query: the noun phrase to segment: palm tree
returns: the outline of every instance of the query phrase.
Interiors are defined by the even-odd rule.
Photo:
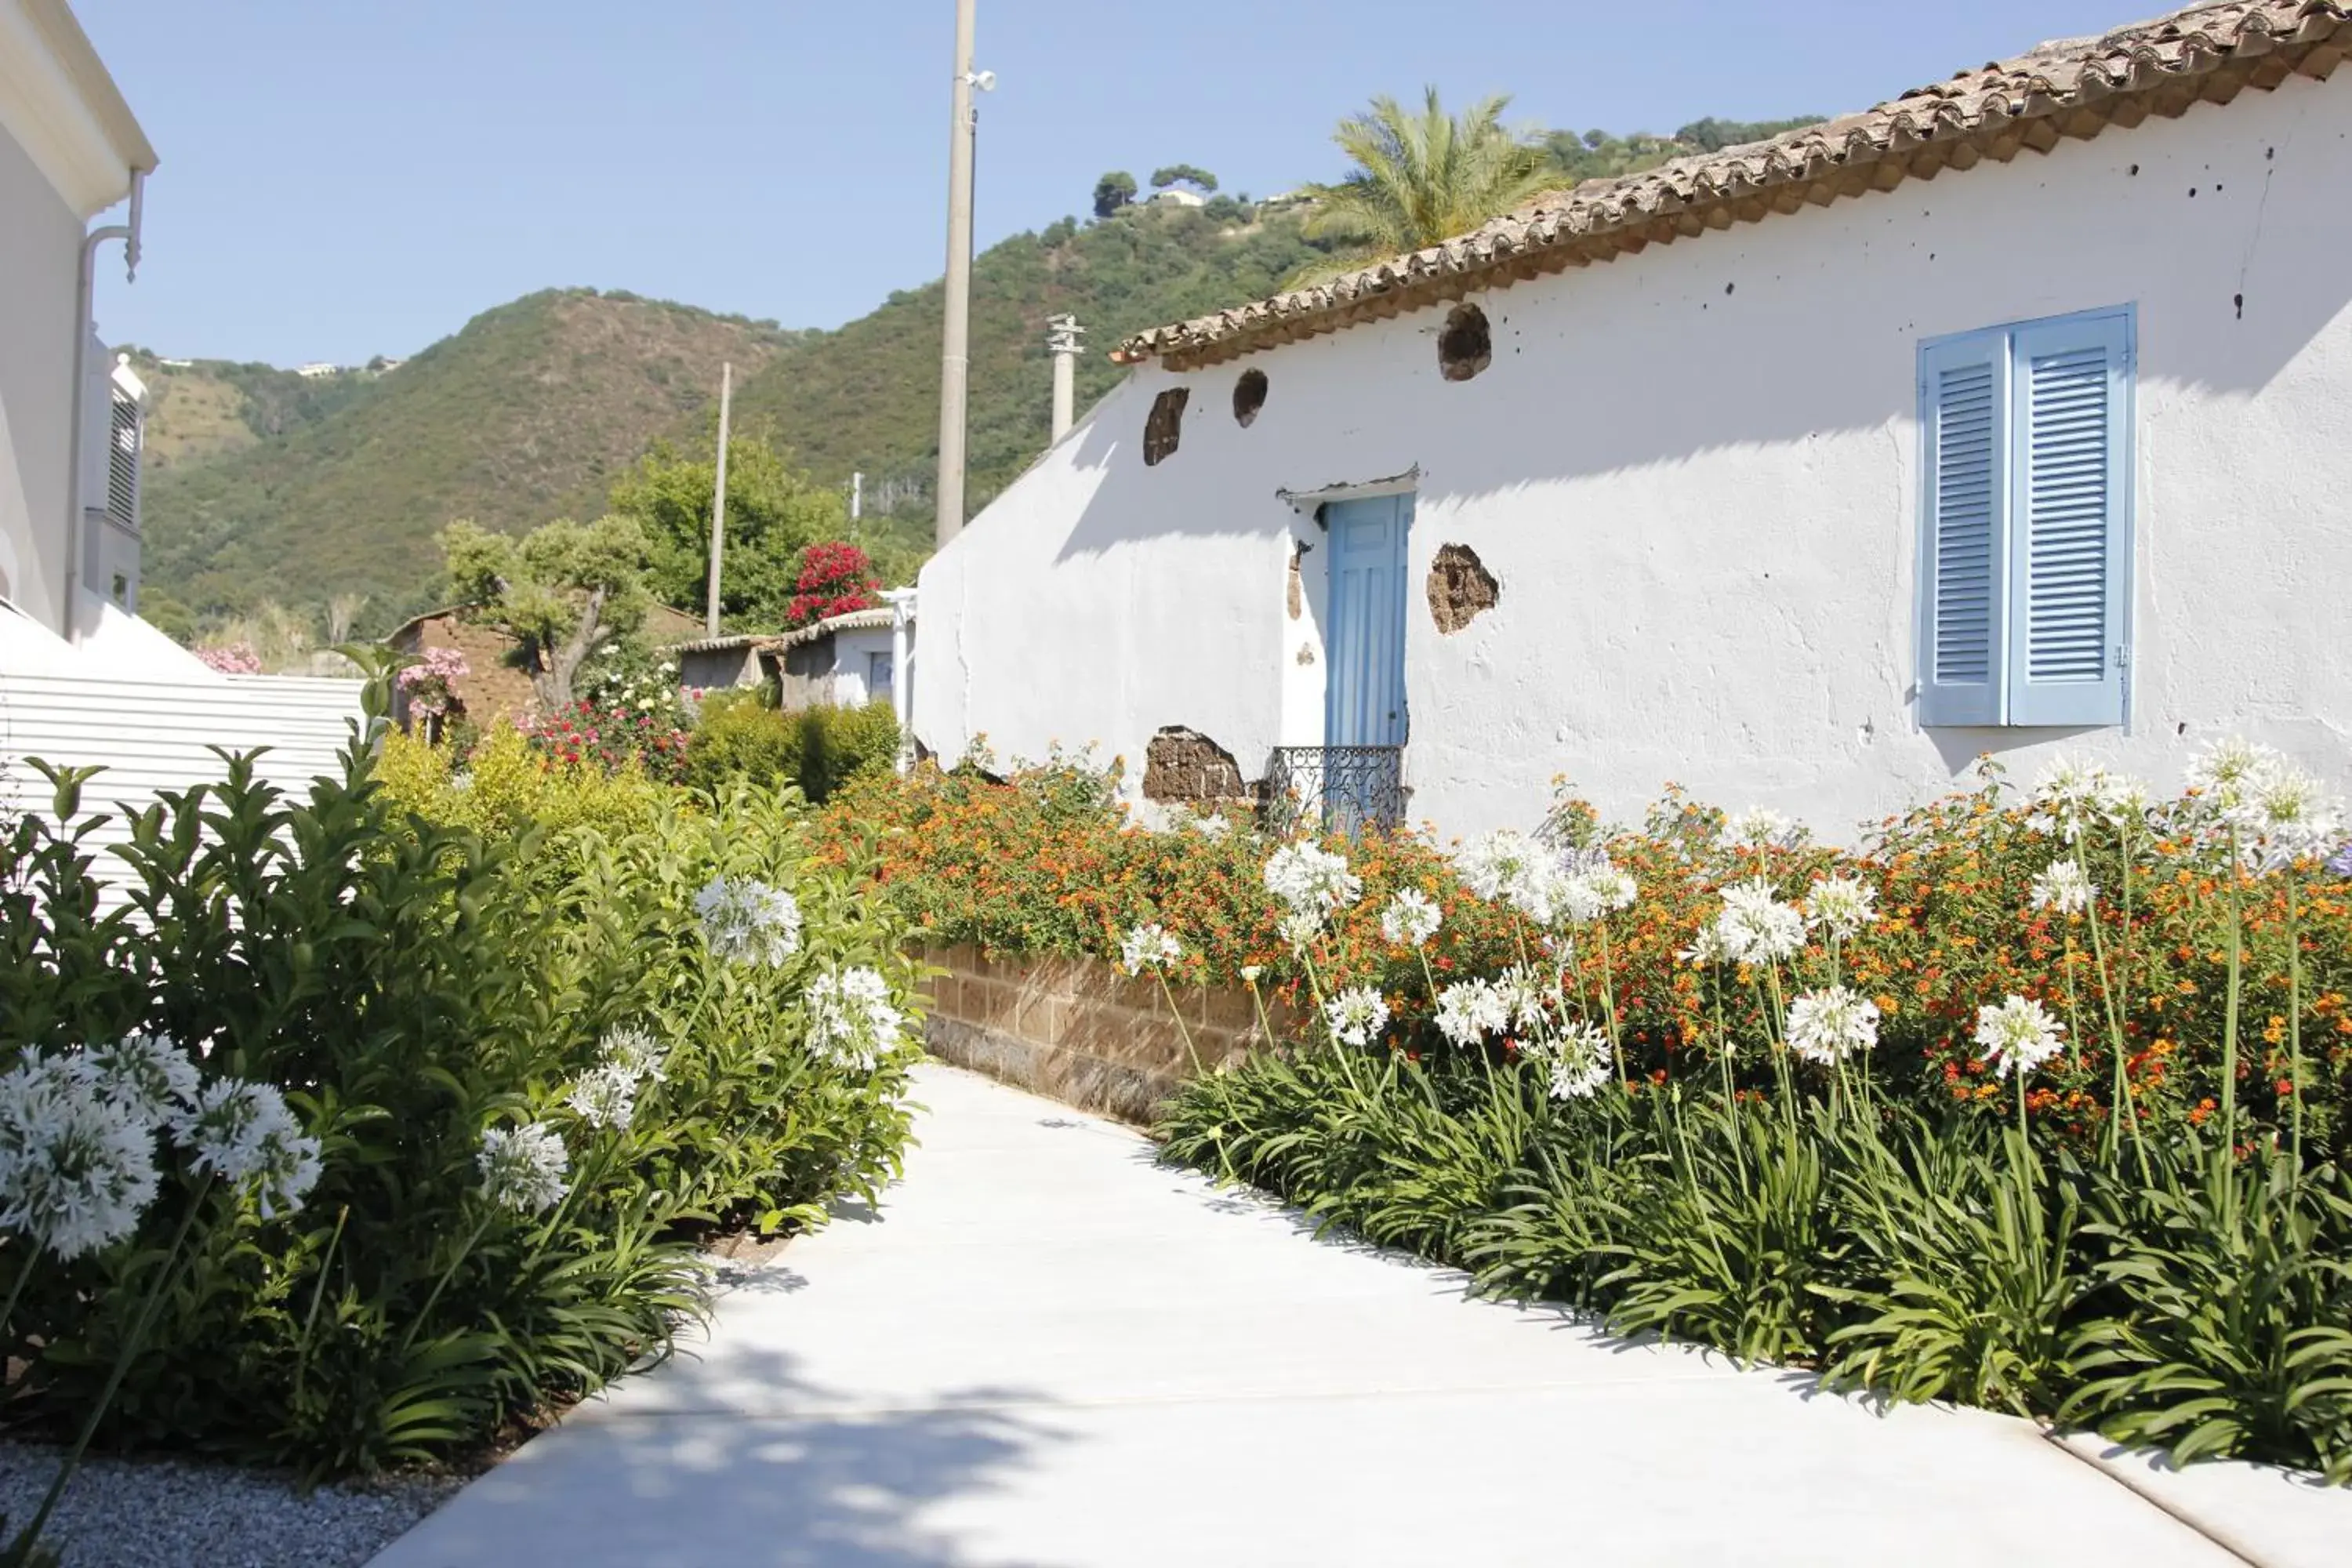
[[[1309,237],[1340,239],[1345,248],[1304,268],[1290,280],[1291,287],[1318,281],[1381,258],[1425,247],[1470,231],[1559,182],[1543,144],[1500,123],[1508,96],[1490,95],[1456,118],[1443,109],[1437,89],[1429,87],[1423,112],[1413,117],[1389,96],[1375,97],[1369,110],[1342,121],[1333,138],[1357,166],[1337,184],[1310,188],[1317,204],[1305,226]]]

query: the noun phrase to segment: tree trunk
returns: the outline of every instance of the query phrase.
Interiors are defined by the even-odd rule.
[[[546,650],[543,668],[534,678],[534,687],[544,713],[551,714],[570,708],[574,700],[572,682],[579,668],[604,636],[601,618],[608,591],[604,586],[591,589],[574,631],[560,644]]]

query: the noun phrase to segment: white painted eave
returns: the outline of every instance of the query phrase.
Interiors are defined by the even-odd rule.
[[[157,156],[97,54],[63,0],[0,0],[0,122],[78,217],[86,221],[128,196],[133,170],[152,170]]]

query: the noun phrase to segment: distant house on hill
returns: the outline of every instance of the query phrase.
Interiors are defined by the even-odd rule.
[[[520,642],[506,632],[469,616],[475,605],[453,605],[415,616],[394,630],[384,640],[395,651],[420,658],[436,649],[447,649],[463,657],[467,673],[451,682],[456,710],[478,726],[530,721],[537,704],[531,677],[519,660]],[[665,605],[656,605],[648,613],[642,634],[656,645],[665,644],[700,623]],[[404,693],[395,692],[393,719],[405,728],[411,721]]]
[[[1544,196],[1454,240],[1307,289],[1139,334],[1118,351],[1130,375],[923,568],[926,668],[914,694],[917,739],[950,757],[983,731],[1000,755],[1042,757],[1057,740],[1125,754],[1130,788],[1182,779],[1297,794],[1334,815],[1432,820],[1448,833],[1536,823],[1560,773],[1612,816],[1633,817],[1672,780],[1711,804],[1778,806],[1838,833],[1952,786],[1987,752],[2028,778],[2063,750],[2163,780],[2205,740],[2238,731],[2352,781],[2352,649],[2336,601],[2352,574],[2352,18],[2342,0],[2221,0],[2097,37],[2052,43],[1834,121]]]
[[[775,683],[785,709],[819,705],[856,706],[877,700],[898,701],[898,657],[904,651],[911,663],[912,616],[908,616],[901,644],[898,610],[888,605],[833,616],[788,632],[697,638],[671,645],[681,687],[692,692]]]
[[[331,362],[316,362],[298,366],[296,374],[303,378],[319,379],[332,377],[340,374],[341,367]]]
[[[1166,206],[1200,207],[1205,205],[1205,198],[1193,191],[1171,186],[1157,192],[1147,200],[1152,205]]]

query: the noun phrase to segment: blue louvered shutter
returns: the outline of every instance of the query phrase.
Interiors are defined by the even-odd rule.
[[[2010,351],[2006,333],[1990,332],[1924,346],[1919,356],[1925,491],[1920,563],[1919,717],[1922,725],[1996,725],[2003,722],[2001,664],[2007,643],[2007,544]]]
[[[2010,574],[2008,722],[2017,725],[2118,724],[2125,719],[2123,646],[2127,586],[2131,337],[2128,315],[2112,312],[2022,327],[2013,332],[2011,408],[2017,436],[2011,487],[2013,565]]]

